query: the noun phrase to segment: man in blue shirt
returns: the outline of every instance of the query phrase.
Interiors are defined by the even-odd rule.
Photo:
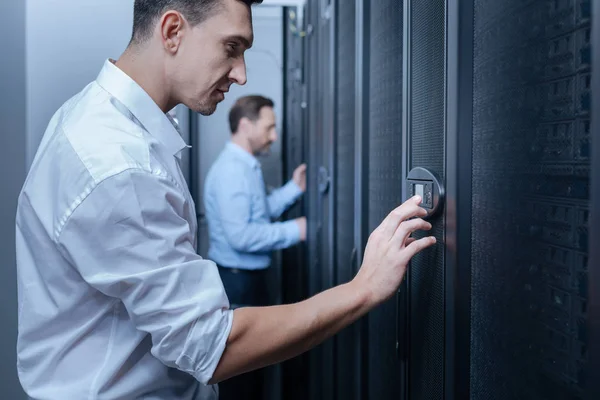
[[[295,245],[306,238],[306,218],[281,222],[273,222],[302,195],[306,187],[306,165],[301,165],[294,171],[292,180],[282,187],[267,195],[260,164],[257,157],[268,152],[271,145],[277,139],[275,114],[273,101],[262,96],[246,96],[237,100],[230,111],[229,118],[232,137],[211,168],[206,178],[204,199],[209,231],[209,249],[208,256],[218,264],[228,297],[233,307],[245,305],[266,305],[266,300],[263,276],[271,261],[271,252]]]
[[[266,153],[277,138],[273,100],[260,96],[246,96],[237,100],[230,111],[229,118],[232,137],[211,168],[206,178],[204,199],[209,231],[209,258],[217,263],[220,275],[232,308],[244,306],[266,306],[268,302],[265,274],[271,262],[271,252],[293,246],[306,238],[306,218],[301,218],[283,222],[273,222],[302,195],[306,187],[306,165],[301,165],[294,171],[292,180],[282,187],[267,195],[260,164],[257,157]],[[226,400],[230,388],[250,399],[261,399],[262,376],[256,372],[243,375],[221,385],[221,398]],[[232,391],[231,398],[239,398]]]

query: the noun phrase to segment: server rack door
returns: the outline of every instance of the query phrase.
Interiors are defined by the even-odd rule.
[[[592,38],[590,22],[591,0],[570,1],[475,0],[474,5],[474,51],[472,169],[471,346],[471,399],[497,399],[566,400],[582,398],[588,385],[598,384],[584,379],[590,335],[587,328],[590,165],[591,46],[600,50],[600,37]]]
[[[309,235],[308,239],[310,280],[310,293],[314,294],[334,285],[334,231],[333,227],[334,215],[333,211],[334,159],[334,83],[333,76],[334,60],[332,56],[334,35],[334,3],[328,0],[317,0],[308,3],[310,23],[309,30],[309,61],[310,65],[309,76],[309,154]],[[334,398],[334,342],[332,338],[316,348],[310,355],[311,378],[310,383],[311,398]]]
[[[343,284],[354,278],[357,252],[354,245],[355,192],[355,144],[356,58],[356,37],[355,33],[356,9],[354,2],[338,2],[336,6],[336,45],[334,50],[336,59],[336,113],[335,178],[335,241],[336,284]],[[336,336],[335,341],[336,353],[335,362],[336,398],[342,400],[360,399],[360,376],[358,368],[360,360],[359,323],[345,329]]]
[[[407,0],[405,11],[406,34],[404,55],[407,57],[405,79],[407,98],[405,117],[407,152],[407,172],[417,167],[426,168],[438,175],[441,182],[445,182],[445,139],[446,9],[445,0]],[[442,214],[429,221],[434,225],[430,233],[436,236],[438,244],[414,257],[408,272],[409,322],[409,383],[410,399],[421,399],[434,400],[444,398],[445,328],[445,290],[444,215]],[[407,187],[407,197],[412,194]]]
[[[597,133],[590,143],[592,147],[591,154],[592,160],[591,173],[590,214],[590,249],[588,261],[589,311],[588,324],[590,337],[596,337],[600,332],[600,246],[594,245],[600,242],[600,140],[598,140],[598,133],[600,129],[600,101],[596,100],[600,97],[600,74],[597,69],[600,64],[600,45],[594,41],[594,50],[592,54],[594,66],[592,80],[593,103],[591,112],[594,117],[591,123],[591,131]],[[589,343],[589,360],[587,366],[586,381],[594,383],[587,386],[586,400],[592,400],[600,398],[600,341],[592,339]],[[595,3],[591,9],[592,38],[600,38],[600,7]]]
[[[285,88],[284,130],[282,135],[284,154],[284,177],[289,179],[296,167],[305,161],[304,150],[305,121],[304,114],[305,103],[304,94],[305,87],[303,54],[305,27],[301,25],[297,7],[289,7],[284,10],[284,24]],[[302,244],[282,251],[282,295],[284,304],[294,303],[305,299],[307,294],[306,245]],[[282,363],[282,398],[289,400],[303,400],[308,398],[308,368],[306,355],[301,355]],[[283,219],[288,220],[305,215],[305,200],[303,198],[285,214]]]
[[[307,11],[305,15],[307,21],[306,34],[305,63],[307,67],[307,110],[306,117],[308,130],[306,134],[307,142],[305,146],[308,161],[307,168],[307,197],[308,201],[307,216],[308,282],[309,295],[314,295],[322,290],[320,270],[322,266],[319,252],[320,228],[320,218],[319,213],[320,201],[318,174],[320,164],[319,153],[319,125],[318,100],[320,55],[318,51],[319,35],[318,27],[319,11],[319,0],[307,1]],[[309,352],[309,398],[320,398],[322,380],[321,376],[322,370],[322,354],[321,349],[317,347]]]
[[[447,38],[446,141],[445,218],[445,301],[445,346],[444,391],[446,400],[469,399],[470,335],[471,283],[471,225],[472,171],[473,84],[473,1],[447,0]]]
[[[364,251],[370,233],[369,228],[369,108],[370,45],[369,36],[370,29],[369,0],[355,0],[355,53],[355,82],[354,149],[354,170],[355,174],[354,189],[354,245],[355,255],[353,260],[355,274],[359,270],[362,263]],[[356,340],[353,349],[359,362],[355,365],[355,376],[361,377],[352,382],[359,399],[368,398],[368,365],[369,343],[368,335],[369,325],[369,318],[365,316],[355,324]]]
[[[320,68],[318,93],[319,121],[319,157],[318,188],[320,197],[318,222],[319,226],[318,243],[319,249],[321,284],[323,290],[335,286],[335,209],[334,205],[336,192],[335,159],[335,127],[336,123],[335,114],[335,59],[334,55],[335,43],[335,14],[336,2],[332,0],[319,0],[319,19],[318,23],[319,35]],[[321,398],[326,399],[335,399],[335,340],[331,338],[319,346],[322,353]]]
[[[395,0],[379,0],[368,2],[368,30],[365,38],[369,43],[368,72],[369,113],[368,146],[368,213],[369,227],[371,231],[377,227],[390,211],[402,203],[402,94],[403,2]],[[374,399],[400,399],[402,386],[401,362],[397,355],[397,340],[396,321],[397,305],[395,300],[391,300],[371,312],[368,317],[368,356],[365,371],[368,375],[368,397]]]

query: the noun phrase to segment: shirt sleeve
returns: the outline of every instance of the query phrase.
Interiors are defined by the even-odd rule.
[[[214,372],[224,350],[231,327],[233,315],[215,264],[198,256],[193,247],[193,234],[185,217],[191,206],[177,185],[168,177],[137,170],[129,170],[100,182],[81,202],[67,220],[58,238],[60,248],[87,283],[101,292],[122,302],[136,328],[151,335],[152,343],[151,353],[167,366],[189,373],[202,383],[207,384]]]
[[[251,220],[252,194],[249,185],[253,178],[244,173],[240,174],[235,165],[231,165],[223,171],[227,179],[215,184],[213,189],[222,227],[228,242],[236,251],[250,253],[275,251],[289,247],[300,242],[300,232],[297,224],[294,220],[283,222],[255,222]]]
[[[302,195],[302,189],[291,179],[287,184],[280,188],[275,190],[269,195],[267,199],[271,216],[273,219],[279,218],[286,210],[289,207]]]

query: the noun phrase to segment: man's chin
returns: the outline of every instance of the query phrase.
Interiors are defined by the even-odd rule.
[[[193,110],[200,114],[204,116],[209,116],[216,112],[217,107],[217,103],[213,103],[215,104],[206,105],[202,105],[195,110]]]
[[[225,98],[224,93],[220,92],[218,92],[220,95],[217,100],[212,98],[208,101],[206,101],[198,105],[197,109],[195,111],[201,114],[202,115],[207,116],[211,115],[216,111],[218,104],[222,102]]]
[[[258,156],[261,157],[267,157],[271,155],[271,150],[270,148],[268,149],[264,149],[260,151],[259,150]]]

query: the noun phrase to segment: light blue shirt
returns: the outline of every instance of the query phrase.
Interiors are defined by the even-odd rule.
[[[194,204],[179,166],[179,157],[186,146],[170,118],[162,112],[145,91],[108,60],[96,80],[63,105],[51,119],[19,198],[16,219],[16,239],[18,282],[18,319],[17,368],[22,387],[31,398],[48,400],[103,399],[119,400],[144,399],[212,400],[217,398],[217,386],[205,386],[213,375],[226,345],[233,317],[215,264],[196,255],[196,214]]]
[[[255,157],[234,143],[229,142],[210,169],[205,182],[204,200],[209,232],[209,249],[208,256],[219,265],[243,269],[263,269],[269,267],[271,260],[271,252],[289,247],[300,242],[300,232],[297,224],[294,220],[283,222],[271,222],[276,219],[303,194],[301,188],[292,180],[267,196],[260,164]]]

